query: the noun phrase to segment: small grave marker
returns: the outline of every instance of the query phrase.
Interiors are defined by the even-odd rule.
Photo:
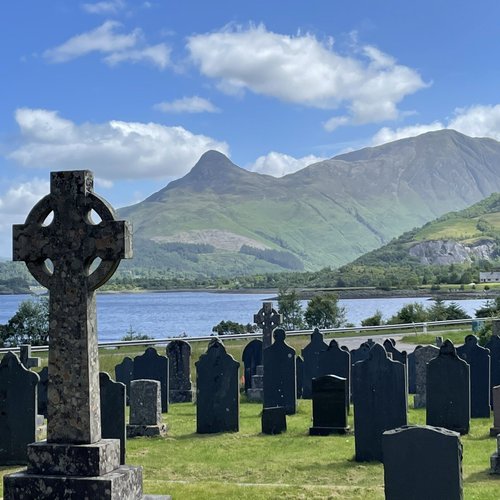
[[[169,360],[169,399],[171,403],[186,402],[191,402],[193,399],[190,362],[191,354],[191,347],[188,342],[181,340],[173,340],[166,346],[166,354]]]

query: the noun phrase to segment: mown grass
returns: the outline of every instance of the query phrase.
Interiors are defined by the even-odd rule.
[[[355,463],[354,458],[354,438],[352,434],[344,436],[311,437],[307,434],[311,423],[311,401],[300,400],[298,414],[287,417],[288,432],[278,436],[265,436],[260,433],[261,404],[242,402],[240,410],[240,432],[206,435],[196,435],[196,411],[194,403],[171,404],[169,413],[162,416],[169,427],[168,438],[136,438],[127,441],[127,463],[144,467],[144,491],[153,494],[171,494],[174,499],[265,499],[276,498],[299,499],[383,499],[383,466],[379,463]],[[500,476],[489,475],[489,460],[496,447],[496,440],[489,437],[490,419],[473,419],[471,433],[461,438],[464,448],[463,470],[465,499],[497,500],[500,487]],[[408,422],[414,424],[425,424],[425,410],[409,409]],[[9,467],[1,469],[1,474],[21,469]],[[436,471],[433,481],[439,481],[439,471]]]

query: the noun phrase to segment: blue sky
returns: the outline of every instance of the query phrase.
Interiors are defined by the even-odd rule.
[[[0,31],[0,256],[10,256],[12,223],[22,223],[31,206],[48,191],[49,171],[91,168],[96,176],[96,191],[117,207],[137,202],[189,171],[204,150],[219,149],[244,168],[280,176],[341,152],[382,143],[436,129],[453,128],[471,136],[500,138],[500,66],[498,62],[500,3],[495,0],[402,2],[394,0],[229,1],[35,0],[18,0],[1,5]]]

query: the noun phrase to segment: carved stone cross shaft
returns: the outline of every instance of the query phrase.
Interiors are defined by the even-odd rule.
[[[263,331],[263,349],[269,347],[272,343],[272,333],[274,329],[281,324],[283,320],[282,315],[277,312],[272,306],[272,302],[263,302],[263,306],[258,313],[254,315],[254,321]]]
[[[113,208],[93,192],[93,173],[88,171],[51,172],[51,192],[33,207],[24,224],[13,226],[13,259],[19,261],[24,261],[32,274],[50,292],[49,311],[49,369],[47,441],[55,443],[91,444],[101,439],[98,353],[97,340],[95,291],[111,277],[122,258],[131,258],[131,238],[128,222],[115,220]],[[101,219],[100,223],[93,222],[91,216],[93,210]],[[91,272],[91,265],[97,259],[101,259],[95,271]],[[52,212],[53,219],[47,226],[43,223]]]

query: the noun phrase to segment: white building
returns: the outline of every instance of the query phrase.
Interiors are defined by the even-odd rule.
[[[500,271],[492,271],[490,272],[480,272],[480,282],[483,283],[489,283],[500,282]]]

